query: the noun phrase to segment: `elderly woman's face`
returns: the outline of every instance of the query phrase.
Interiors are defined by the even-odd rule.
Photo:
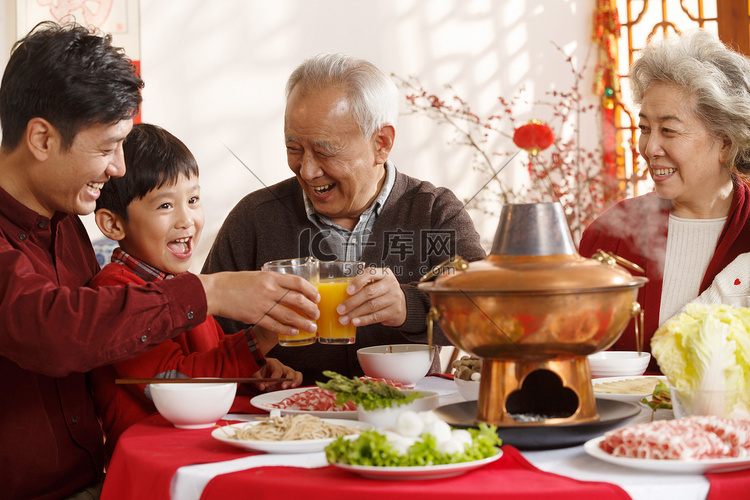
[[[685,207],[690,211],[701,211],[700,208],[712,203],[720,195],[726,195],[727,186],[731,193],[731,173],[722,163],[727,148],[721,139],[713,137],[705,125],[692,111],[692,98],[679,88],[665,83],[655,82],[650,85],[643,97],[639,115],[640,123],[639,152],[646,161],[658,195],[662,198],[671,200],[676,208]]]

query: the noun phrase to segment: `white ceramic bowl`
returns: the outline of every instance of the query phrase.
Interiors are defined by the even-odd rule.
[[[480,381],[462,380],[464,379],[454,378],[459,393],[466,401],[474,401],[478,400],[480,384]]]
[[[365,410],[359,405],[357,405],[357,417],[359,421],[365,422],[370,424],[377,428],[395,428],[396,421],[399,415],[405,411],[415,411],[415,412],[432,410],[438,406],[439,395],[435,392],[427,391],[401,390],[408,394],[415,392],[419,392],[423,397],[406,404],[400,405],[393,404],[390,408],[380,408],[373,410]]]
[[[671,399],[675,418],[682,418],[694,415],[709,415],[724,418],[733,418],[745,420],[750,420],[750,390],[740,391],[709,391],[680,389],[670,386]]]
[[[220,419],[226,415],[233,403],[237,387],[237,383],[165,383],[163,384],[150,384],[149,388],[152,399],[159,413],[176,427],[190,429],[211,427]]]
[[[651,355],[644,352],[640,354],[634,351],[602,351],[588,356],[589,364],[592,378],[638,376],[643,375],[649,363]]]
[[[393,344],[389,345],[373,346],[359,349],[357,353],[358,360],[365,374],[370,377],[389,379],[406,385],[413,386],[427,374],[431,365],[431,357],[426,344]]]

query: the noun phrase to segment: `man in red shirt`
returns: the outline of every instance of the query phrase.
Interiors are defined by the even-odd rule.
[[[317,318],[317,291],[302,278],[274,273],[224,273],[202,276],[186,273],[169,280],[139,286],[91,288],[86,285],[100,268],[79,215],[91,213],[104,183],[125,173],[122,145],[139,107],[142,82],[121,50],[111,46],[111,39],[77,25],[42,24],[15,45],[0,85],[0,125],[3,131],[0,146],[0,390],[4,402],[0,408],[0,482],[3,498],[64,498],[102,482],[104,461],[103,442],[85,371],[132,357],[205,321],[208,315],[220,315],[269,328],[278,333],[315,329],[315,323],[286,307],[293,305],[312,318]]]

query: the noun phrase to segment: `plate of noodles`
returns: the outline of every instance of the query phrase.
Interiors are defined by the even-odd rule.
[[[228,444],[251,451],[271,453],[309,453],[322,451],[339,435],[355,437],[361,432],[373,428],[370,424],[354,420],[340,419],[323,419],[310,415],[284,415],[262,420],[226,425],[214,429],[211,434],[213,438]]]

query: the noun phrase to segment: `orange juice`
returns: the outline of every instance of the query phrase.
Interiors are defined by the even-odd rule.
[[[352,277],[342,277],[344,278],[321,279],[318,286],[321,299],[318,305],[320,312],[320,316],[317,321],[318,329],[318,342],[328,344],[347,344],[354,343],[356,335],[356,327],[350,324],[342,326],[339,322],[339,315],[335,309],[349,296],[346,292],[346,288],[351,281]]]
[[[316,332],[309,332],[300,330],[297,335],[285,335],[279,334],[278,336],[280,346],[300,346],[312,344],[316,341]],[[293,307],[289,308],[304,317],[307,317],[305,313],[298,309]]]

